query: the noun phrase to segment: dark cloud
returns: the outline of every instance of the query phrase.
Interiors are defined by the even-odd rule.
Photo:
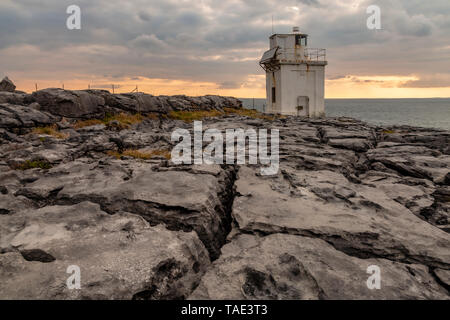
[[[320,6],[320,2],[317,0],[297,0],[298,2],[299,3],[307,5],[316,6]]]
[[[337,80],[346,78],[349,76],[343,75],[329,75],[328,77],[327,75],[327,80]]]
[[[230,81],[227,81],[219,83],[219,88],[222,89],[235,89],[241,87],[242,83],[238,82]]]

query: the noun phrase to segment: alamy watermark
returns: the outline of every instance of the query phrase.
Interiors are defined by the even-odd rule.
[[[248,164],[262,164],[261,175],[274,175],[278,173],[279,165],[279,130],[275,129],[270,129],[270,156],[268,153],[268,129],[259,129],[258,132],[254,129],[225,129],[225,140],[221,131],[217,129],[208,129],[203,133],[202,121],[194,121],[194,133],[193,142],[189,130],[178,128],[172,133],[171,140],[174,142],[179,142],[172,150],[171,154],[172,162],[176,164],[237,164],[241,165],[246,164],[246,142],[248,139]],[[210,143],[203,149],[203,142]],[[226,146],[224,162],[224,139]],[[192,144],[193,146],[193,158],[192,155]]]
[[[70,290],[81,290],[81,271],[79,266],[75,265],[71,265],[67,267],[66,273],[71,274],[66,281],[67,288]],[[381,289],[381,270],[379,266],[375,265],[371,265],[367,267],[367,273],[370,274],[369,278],[367,279],[366,284],[367,288],[371,290],[377,289]]]
[[[79,6],[75,5],[70,5],[69,7],[68,5],[66,12],[69,16],[66,21],[66,23],[67,29],[72,30],[80,30],[81,28],[81,9]]]
[[[375,265],[369,265],[367,269],[367,273],[372,275],[367,279],[366,285],[367,284],[368,289],[372,290],[375,289],[381,289],[381,271],[379,266]]]
[[[69,16],[66,21],[66,25],[67,29],[72,30],[81,30],[81,8],[77,5],[71,5],[67,7],[66,12]],[[366,13],[370,15],[367,19],[366,25],[369,30],[381,30],[381,8],[377,5],[371,5],[366,8]]]
[[[379,6],[375,5],[371,5],[367,7],[366,12],[366,13],[371,15],[367,18],[366,24],[368,29],[371,30],[380,30],[381,28],[381,10]]]
[[[67,267],[66,273],[71,274],[66,281],[67,288],[70,290],[77,289],[77,290],[81,289],[81,271],[79,266],[75,265],[71,265]]]

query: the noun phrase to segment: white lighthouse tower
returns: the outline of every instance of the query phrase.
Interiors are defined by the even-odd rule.
[[[293,27],[293,34],[273,34],[270,38],[270,50],[266,51],[260,61],[260,65],[266,72],[266,85],[267,103],[266,112],[287,115],[292,115],[312,117],[320,117],[325,115],[324,94],[325,65],[327,65],[325,49],[312,49],[307,47],[308,35],[300,33],[298,27]]]

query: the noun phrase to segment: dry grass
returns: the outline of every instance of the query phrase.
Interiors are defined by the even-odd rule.
[[[236,114],[241,116],[245,116],[256,119],[270,120],[274,120],[279,118],[283,118],[283,116],[275,115],[268,115],[260,112],[256,110],[241,108],[237,108],[239,109],[225,107],[224,110],[226,114]]]
[[[25,170],[37,168],[44,169],[49,169],[53,166],[51,164],[45,161],[39,160],[31,161],[33,160],[26,160],[24,162],[13,166],[13,169],[18,170]]]
[[[168,150],[161,149],[163,150],[158,149],[145,152],[133,149],[126,149],[121,153],[117,151],[108,151],[107,154],[116,158],[119,159],[123,156],[125,156],[132,157],[137,159],[148,160],[155,157],[163,157],[170,161],[171,157],[171,152]]]
[[[188,123],[206,118],[215,117],[220,117],[225,115],[234,114],[242,116],[246,116],[251,118],[269,120],[274,120],[278,118],[282,118],[284,116],[277,116],[269,115],[253,110],[242,108],[237,109],[233,108],[224,108],[223,112],[216,110],[177,111],[172,111],[168,114],[167,118],[175,120],[181,120]],[[78,129],[89,126],[101,124],[107,125],[112,121],[117,121],[118,125],[115,126],[120,130],[129,128],[133,124],[142,122],[145,119],[158,119],[160,115],[153,113],[145,116],[138,114],[119,113],[121,114],[107,115],[103,120],[94,119],[85,120],[76,122],[73,126],[73,128]],[[166,117],[163,114],[162,117]]]
[[[149,119],[155,120],[159,119],[160,115],[156,113],[150,113],[149,115],[148,113],[146,117]]]
[[[235,114],[240,116],[244,116],[256,119],[273,120],[280,118],[283,118],[283,116],[272,115],[268,115],[255,110],[253,110],[242,108],[231,108],[225,107],[223,112],[217,110],[203,111],[202,110],[196,111],[172,111],[168,114],[170,119],[181,120],[187,122],[191,122],[197,120],[201,120],[208,117],[218,117],[226,115]]]
[[[108,125],[112,121],[116,121],[119,123],[118,128],[121,129],[128,129],[131,125],[142,122],[146,117],[140,114],[135,114],[121,113],[119,114],[107,114],[105,118],[101,120],[97,119],[90,119],[86,120],[78,121],[73,125],[73,128],[78,129],[85,127],[90,126],[101,124]],[[153,119],[154,116],[147,117]]]
[[[44,127],[37,127],[32,130],[32,133],[40,135],[41,134],[49,135],[59,139],[64,139],[68,137],[68,134],[65,134],[58,131],[56,124],[53,125]]]
[[[117,121],[121,124],[126,126],[130,126],[134,124],[142,122],[145,118],[145,117],[140,114],[135,114],[119,113],[121,114],[108,115],[102,120],[106,123],[108,123],[111,121]]]
[[[181,120],[187,122],[191,122],[197,120],[201,120],[208,117],[218,117],[223,115],[225,114],[221,112],[216,110],[211,110],[207,111],[203,110],[200,110],[196,111],[171,111],[169,114],[169,118],[172,119],[177,120]]]
[[[87,120],[77,121],[73,126],[73,128],[78,129],[85,127],[102,124],[104,124],[104,122],[100,120],[96,119],[91,119]]]

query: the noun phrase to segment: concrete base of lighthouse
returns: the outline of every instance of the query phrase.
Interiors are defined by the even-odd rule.
[[[325,62],[311,64],[310,63],[294,64],[284,63],[280,64],[280,69],[272,72],[267,72],[266,77],[266,85],[267,97],[266,112],[287,115],[310,117],[321,117],[325,116],[324,92]]]

